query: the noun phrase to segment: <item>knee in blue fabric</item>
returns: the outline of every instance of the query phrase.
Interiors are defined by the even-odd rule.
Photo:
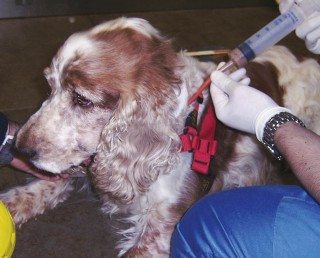
[[[264,186],[262,187],[250,187],[221,192],[207,196],[194,205],[185,215],[177,225],[171,241],[171,257],[287,257],[291,256],[295,257],[300,252],[301,254],[312,249],[313,254],[320,254],[320,246],[311,248],[310,242],[320,241],[320,209],[318,204],[301,188],[293,186]],[[298,239],[295,238],[298,233]]]

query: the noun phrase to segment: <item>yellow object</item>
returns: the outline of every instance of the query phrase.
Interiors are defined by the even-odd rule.
[[[14,249],[16,237],[15,230],[15,226],[11,216],[5,205],[0,201],[0,258],[10,258],[12,255]]]

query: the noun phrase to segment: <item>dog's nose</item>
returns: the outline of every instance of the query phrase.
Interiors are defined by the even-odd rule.
[[[30,159],[35,158],[37,156],[37,152],[33,149],[31,148],[26,147],[22,148],[18,148],[18,151],[27,158]]]
[[[35,159],[38,155],[36,148],[35,139],[34,141],[35,137],[31,134],[30,135],[30,130],[25,130],[23,134],[22,132],[22,128],[21,128],[16,137],[14,146],[16,151],[24,156],[29,159]]]

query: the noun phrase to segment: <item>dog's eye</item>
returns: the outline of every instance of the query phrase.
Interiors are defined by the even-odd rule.
[[[76,105],[78,105],[84,108],[88,108],[93,106],[93,102],[89,100],[83,96],[75,92],[73,92],[73,103]]]

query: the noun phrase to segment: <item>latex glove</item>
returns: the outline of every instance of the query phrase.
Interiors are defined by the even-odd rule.
[[[304,40],[307,48],[310,52],[317,54],[320,54],[320,14],[319,12],[315,12],[309,17],[300,25],[297,27],[296,31],[296,35],[300,38]],[[294,2],[298,3],[298,4],[304,0],[282,0],[279,6],[280,13],[284,13],[290,9]]]
[[[218,71],[213,72],[211,75],[212,85],[211,83],[210,91],[215,108],[215,111],[218,119],[226,125],[235,129],[254,134],[255,132],[258,140],[262,141],[263,132],[265,125],[271,117],[281,112],[291,112],[287,109],[279,106],[267,95],[243,83],[249,81],[244,79],[246,72],[244,68],[243,68],[228,76]]]
[[[281,13],[282,14],[286,12],[290,9],[294,2],[298,3],[298,4],[304,0],[281,0],[279,5],[279,9]]]

